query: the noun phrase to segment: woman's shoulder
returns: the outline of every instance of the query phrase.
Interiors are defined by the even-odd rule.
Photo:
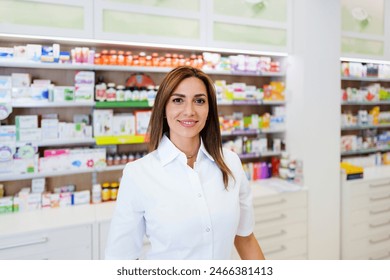
[[[127,163],[124,170],[125,172],[130,171],[134,172],[135,171],[139,171],[146,167],[150,167],[156,159],[156,151],[153,151],[144,156],[143,157],[131,162]]]
[[[241,167],[241,161],[238,155],[234,152],[228,149],[224,148],[223,149],[223,154],[225,162],[229,165],[230,164],[239,164]]]

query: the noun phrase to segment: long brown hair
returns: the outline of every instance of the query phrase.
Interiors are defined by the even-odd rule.
[[[203,82],[207,90],[209,109],[208,117],[205,124],[204,128],[201,130],[200,135],[203,141],[205,148],[212,157],[222,172],[225,189],[228,185],[229,175],[234,178],[233,174],[226,164],[223,159],[222,143],[218,115],[215,89],[212,80],[201,70],[188,66],[180,66],[169,72],[162,82],[157,93],[152,112],[148,130],[149,130],[149,152],[153,151],[157,149],[164,133],[169,133],[169,128],[165,114],[166,105],[170,97],[179,84],[185,79],[192,77],[197,78]]]

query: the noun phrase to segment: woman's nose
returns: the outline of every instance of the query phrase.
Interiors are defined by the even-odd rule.
[[[185,106],[185,112],[183,112],[187,115],[193,115],[195,110],[194,111],[194,106],[193,102],[188,102]]]

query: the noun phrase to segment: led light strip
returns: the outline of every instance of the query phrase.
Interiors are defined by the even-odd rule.
[[[157,48],[166,49],[187,50],[198,51],[217,52],[224,53],[238,53],[252,55],[262,55],[284,57],[288,56],[288,53],[282,52],[272,52],[235,49],[205,47],[164,44],[147,43],[133,42],[126,42],[110,40],[85,39],[79,38],[70,38],[50,36],[21,35],[0,33],[0,39],[7,39],[14,38],[25,39],[48,40],[59,42],[81,43],[94,44],[103,44],[124,46],[139,47]]]

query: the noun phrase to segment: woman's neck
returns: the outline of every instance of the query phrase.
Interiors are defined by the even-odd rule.
[[[181,151],[185,154],[188,160],[196,158],[200,145],[200,138],[201,137],[197,136],[196,137],[188,138],[180,137],[180,139],[176,139],[175,137],[170,137],[171,142]]]

